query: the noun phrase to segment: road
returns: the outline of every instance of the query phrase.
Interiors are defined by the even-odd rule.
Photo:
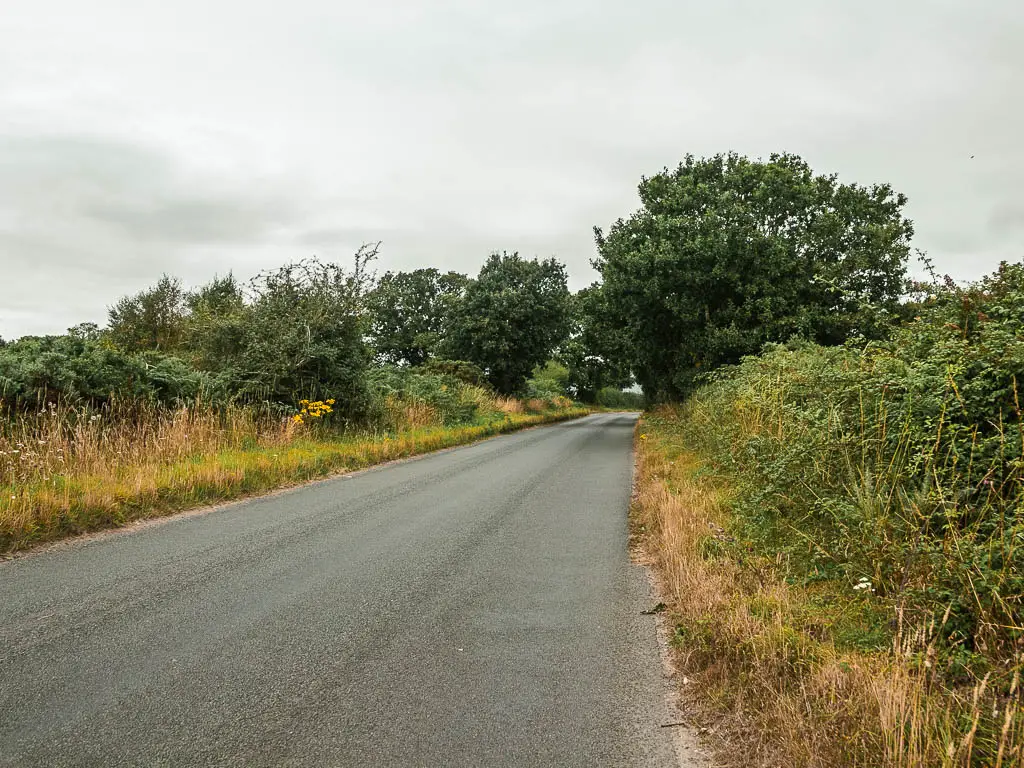
[[[95,765],[582,766],[665,766],[676,764],[664,700],[664,684],[652,617],[639,614],[652,600],[645,573],[629,562],[626,537],[634,415],[606,414],[524,432],[142,527],[88,539],[0,563],[0,765],[35,766]]]

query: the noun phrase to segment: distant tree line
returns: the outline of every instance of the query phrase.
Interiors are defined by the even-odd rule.
[[[94,400],[115,393],[161,400],[200,396],[281,402],[332,395],[352,417],[366,410],[373,371],[380,366],[432,371],[484,383],[503,395],[522,395],[557,388],[588,403],[639,383],[652,401],[682,398],[711,371],[759,352],[765,344],[801,338],[827,345],[883,337],[901,316],[912,225],[901,213],[907,200],[886,185],[841,184],[834,175],[816,175],[800,157],[781,153],[759,161],[729,153],[700,159],[688,155],[679,166],[640,181],[640,210],[596,234],[598,282],[574,294],[568,290],[565,266],[554,259],[526,259],[515,253],[492,253],[475,277],[428,268],[374,275],[375,246],[363,246],[349,268],[311,258],[266,272],[243,284],[230,273],[192,291],[166,274],[154,286],[111,306],[105,329],[83,324],[63,336],[25,338],[0,347],[0,398],[24,403],[53,394]]]
[[[577,352],[582,339],[593,333],[584,295],[571,295],[564,266],[555,259],[526,259],[515,253],[492,253],[475,277],[430,268],[376,275],[371,270],[378,248],[364,245],[348,268],[313,258],[268,271],[243,284],[230,274],[188,291],[178,279],[164,274],[153,286],[110,306],[106,328],[84,323],[59,336],[27,337],[0,347],[0,398],[32,408],[53,397],[96,403],[113,397],[171,403],[198,398],[290,404],[302,398],[313,400],[332,397],[344,418],[360,418],[369,410],[375,387],[394,386],[394,381],[377,373],[383,365],[488,386],[500,394],[595,397],[597,390],[618,378],[603,373],[602,360]],[[549,378],[537,383],[530,378],[547,365],[566,371],[554,389]]]

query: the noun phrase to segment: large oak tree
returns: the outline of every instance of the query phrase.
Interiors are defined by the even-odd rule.
[[[544,363],[569,333],[569,295],[565,267],[555,259],[526,260],[515,254],[492,254],[482,268],[477,278],[469,284],[454,316],[448,344],[453,357],[474,363],[484,370],[491,385],[499,392],[510,395],[521,393],[534,367]]]
[[[624,335],[631,368],[648,395],[668,399],[686,394],[700,373],[758,352],[766,342],[787,340],[796,334],[825,344],[840,343],[854,335],[875,336],[885,332],[878,319],[896,308],[903,288],[912,225],[901,213],[907,199],[885,183],[867,187],[840,183],[835,175],[815,175],[806,162],[791,154],[772,155],[767,162],[730,154],[698,159],[689,155],[679,167],[642,180],[639,190],[642,207],[629,218],[616,221],[607,234],[595,229],[599,254],[593,265],[603,274],[603,292],[610,323]]]
[[[454,272],[442,273],[433,267],[408,272],[386,273],[368,297],[368,306],[373,344],[377,355],[385,362],[420,366],[435,357],[440,344],[447,334],[449,324],[469,280],[465,275]]]

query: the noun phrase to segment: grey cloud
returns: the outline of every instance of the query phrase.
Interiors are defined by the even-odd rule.
[[[1019,236],[1024,235],[1024,204],[1018,203],[1008,203],[996,207],[992,212],[989,218],[989,228],[994,234],[1004,236]]]
[[[165,271],[202,280],[217,270],[196,262],[207,248],[219,246],[242,249],[263,243],[296,224],[288,193],[278,187],[269,192],[258,183],[247,188],[239,181],[233,184],[180,170],[175,156],[147,145],[108,137],[61,135],[35,136],[0,136],[0,255],[4,266],[0,284],[0,336],[19,335],[24,332],[58,332],[80,320],[103,321],[105,310],[119,295],[139,289]]]
[[[0,207],[15,211],[14,227],[27,231],[66,230],[76,225],[81,231],[104,227],[135,242],[154,244],[192,244],[216,242],[256,242],[275,227],[286,226],[293,215],[289,197],[257,188],[226,185],[218,180],[186,175],[176,170],[175,158],[150,147],[104,137],[58,135],[41,137],[0,137]],[[72,228],[67,237],[76,237]]]
[[[356,248],[361,245],[379,242],[391,242],[395,237],[400,235],[403,231],[385,228],[374,229],[366,227],[333,227],[312,229],[300,232],[295,237],[295,243],[302,248],[322,249],[326,248],[333,251],[346,248]]]
[[[241,244],[260,241],[278,225],[287,225],[288,218],[282,204],[288,201],[232,199],[194,196],[180,199],[156,199],[145,202],[122,200],[84,205],[82,210],[85,215],[119,228],[136,240],[183,244],[227,242]]]
[[[909,196],[917,246],[929,251],[939,269],[967,279],[1023,254],[1018,180],[1024,172],[1024,109],[1016,97],[1024,72],[1024,6],[1014,0],[823,3],[817,0],[595,3],[590,0],[528,0],[503,6],[466,0],[399,0],[378,4],[347,0],[297,0],[285,5],[194,0],[163,4],[54,0],[0,18],[0,335],[62,329],[73,320],[102,320],[105,305],[171,271],[193,284],[230,269],[242,276],[309,254],[346,262],[361,242],[382,240],[381,270],[432,266],[474,273],[487,252],[504,249],[567,261],[574,288],[593,280],[591,226],[605,226],[635,209],[638,178],[676,164],[685,153],[796,151],[818,170],[863,183],[887,181]]]

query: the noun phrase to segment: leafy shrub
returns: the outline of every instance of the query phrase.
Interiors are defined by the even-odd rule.
[[[569,391],[569,368],[555,361],[548,361],[545,365],[535,367],[533,375],[526,383],[526,397],[549,400],[559,397],[565,397]]]
[[[366,342],[365,296],[372,283],[366,268],[377,252],[365,246],[357,252],[353,269],[311,258],[262,273],[243,287],[230,274],[188,293],[177,280],[166,275],[153,287],[118,302],[109,312],[109,330],[85,329],[75,335],[90,341],[104,340],[123,355],[169,353],[206,375],[202,376],[220,396],[251,403],[268,401],[285,406],[300,398],[315,400],[336,397],[338,417],[347,422],[365,419],[370,400],[366,374],[373,358]],[[163,377],[161,387],[167,389],[178,380]]]
[[[481,386],[485,385],[486,378],[482,369],[472,363],[461,360],[432,359],[415,369],[425,375],[450,376],[470,385]]]
[[[370,385],[374,402],[371,419],[377,415],[382,417],[395,408],[396,401],[407,404],[422,403],[434,410],[444,425],[468,424],[474,421],[478,413],[479,401],[475,392],[469,396],[464,396],[463,391],[466,385],[454,376],[425,375],[414,369],[386,366],[370,372]],[[388,417],[385,421],[393,422],[394,418]]]
[[[893,631],[903,622],[929,628],[940,643],[949,675],[984,672],[994,659],[1011,663],[1024,637],[1021,602],[1024,591],[1024,518],[1020,502],[1024,497],[1024,436],[1018,384],[1024,376],[1024,265],[1005,265],[995,274],[966,289],[933,286],[914,319],[888,341],[830,349],[805,342],[774,346],[720,374],[687,402],[688,440],[741,486],[734,503],[738,535],[760,551],[785,558],[804,579],[838,580],[851,585],[870,583],[873,598],[890,607]]]
[[[646,407],[646,400],[643,394],[635,392],[626,391],[613,387],[604,387],[597,392],[595,399],[596,404],[603,407],[624,409],[641,410]]]
[[[216,394],[218,388],[214,379],[193,369],[181,360],[154,352],[142,354],[126,354],[98,340],[67,335],[65,336],[27,337],[0,348],[0,397],[15,407],[40,409],[49,401],[57,400],[74,404],[101,404],[114,397],[127,401],[153,402],[175,404],[194,399],[202,393]]]
[[[547,400],[564,396],[564,392],[558,385],[556,381],[544,378],[538,379],[535,378],[527,380],[526,386],[526,397],[529,399],[538,399]]]
[[[177,404],[194,401],[202,396],[214,402],[221,402],[227,399],[227,393],[221,381],[212,376],[196,370],[181,359],[152,352],[148,352],[139,356],[146,366],[146,374],[153,393],[153,399],[160,403]]]
[[[338,266],[313,260],[285,266],[259,276],[252,284],[253,300],[247,311],[240,351],[233,365],[240,373],[240,393],[245,397],[290,402],[300,396],[313,401],[336,397],[338,414],[350,418],[363,418],[371,401],[366,379],[372,357],[364,339],[364,323],[361,304],[365,280],[361,273],[362,265],[357,257],[357,267],[352,273]]]

